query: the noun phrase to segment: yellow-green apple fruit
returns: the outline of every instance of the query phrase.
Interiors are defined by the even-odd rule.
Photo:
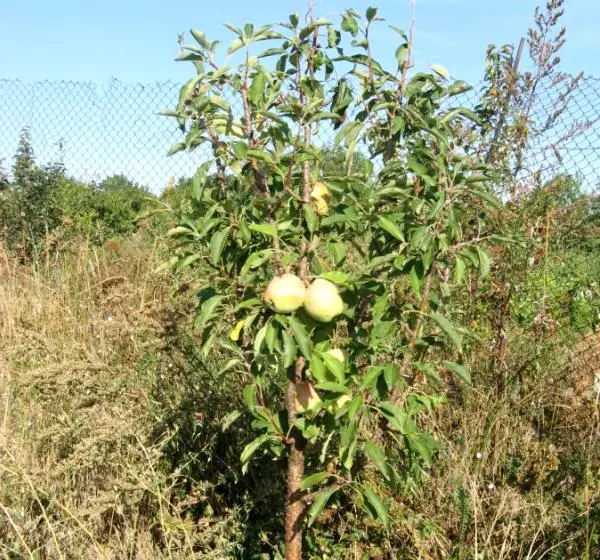
[[[336,349],[331,349],[326,351],[325,354],[329,355],[333,357],[339,361],[343,363],[346,361],[346,356],[343,350],[342,350],[338,348],[334,348]]]
[[[307,313],[316,320],[324,323],[329,322],[335,317],[343,312],[344,304],[336,285],[326,279],[316,278],[306,291],[306,296],[304,302],[304,306]]]
[[[278,313],[290,313],[302,306],[305,300],[306,290],[304,284],[300,278],[292,274],[282,274],[284,275],[274,277],[267,287],[263,295],[263,300]]]
[[[315,182],[311,191],[311,198],[316,199],[330,199],[332,195],[328,187],[322,182],[318,181],[319,182]]]
[[[328,204],[326,200],[322,198],[315,198],[313,199],[313,203],[316,213],[320,216],[325,216],[328,214],[329,208]]]
[[[296,412],[305,412],[314,408],[321,402],[321,399],[309,382],[301,382],[296,384],[296,393],[295,406]]]

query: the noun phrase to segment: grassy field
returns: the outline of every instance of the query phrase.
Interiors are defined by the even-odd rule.
[[[281,520],[278,516],[284,466],[265,458],[254,474],[242,476],[238,456],[251,434],[245,423],[225,433],[218,426],[233,402],[240,399],[241,381],[220,377],[200,360],[189,321],[195,304],[184,283],[159,267],[166,258],[165,248],[142,231],[125,240],[98,247],[78,242],[34,265],[22,265],[1,251],[0,260],[0,557],[37,559],[276,558]],[[330,510],[318,520],[307,547],[309,558],[529,559],[598,558],[600,521],[598,368],[600,339],[590,336],[568,351],[562,348],[556,358],[566,365],[537,377],[515,397],[497,395],[494,389],[482,386],[452,391],[449,405],[429,420],[443,445],[431,470],[415,472],[401,495],[394,496],[391,528],[387,532],[354,515],[351,507]]]

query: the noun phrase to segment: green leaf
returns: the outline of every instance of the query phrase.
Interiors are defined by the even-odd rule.
[[[454,282],[459,285],[463,283],[466,276],[466,265],[463,259],[457,256],[455,263],[454,274]]]
[[[269,321],[267,329],[265,339],[269,352],[273,352],[277,344],[277,328],[274,321]]]
[[[398,381],[399,377],[399,371],[398,367],[394,364],[391,363],[384,366],[384,378],[389,389],[392,390],[395,386]]]
[[[399,225],[394,222],[389,218],[380,215],[377,222],[380,227],[391,235],[395,238],[400,241],[404,241],[405,240],[403,232]]]
[[[210,321],[219,305],[223,300],[225,296],[219,295],[214,295],[203,303],[197,316],[194,321],[194,325],[200,328],[204,326]]]
[[[277,228],[270,224],[250,224],[249,227],[250,230],[253,231],[274,237],[277,237]]]
[[[316,388],[322,390],[330,392],[337,393],[345,394],[349,389],[344,385],[339,383],[328,381],[324,381],[326,382],[321,382],[316,385]]]
[[[304,213],[306,224],[308,229],[311,234],[316,230],[318,222],[318,217],[314,209],[309,205],[305,203],[304,207]]]
[[[185,235],[196,235],[197,232],[194,231],[187,227],[183,226],[178,226],[176,227],[171,229],[167,232],[167,236],[170,237],[179,237]]]
[[[448,110],[440,120],[441,124],[445,124],[453,120],[457,117],[463,117],[476,123],[481,123],[482,121],[478,114],[473,111],[463,107],[459,107]]]
[[[247,259],[240,271],[240,276],[243,280],[251,270],[255,270],[264,264],[269,261],[274,251],[273,249],[265,249],[251,254]]]
[[[458,377],[468,384],[472,384],[472,380],[470,372],[462,365],[454,362],[448,361],[443,361],[444,365],[449,369],[455,373],[456,373]]]
[[[227,228],[214,233],[210,242],[210,249],[211,261],[213,265],[216,265],[218,262],[225,245],[229,231],[229,228]]]
[[[347,411],[348,417],[350,421],[354,421],[358,413],[361,408],[363,403],[361,395],[356,395],[358,396],[354,397],[348,406]]]
[[[177,267],[180,271],[187,267],[194,263],[198,260],[202,258],[202,257],[203,256],[198,253],[193,253],[190,255],[188,255],[182,259],[180,259],[177,263]]]
[[[327,244],[327,250],[332,262],[336,265],[338,265],[342,263],[346,257],[347,253],[347,247],[345,243],[339,242],[331,242]]]
[[[219,96],[214,95],[209,98],[210,103],[215,106],[220,108],[225,111],[230,111],[230,106],[228,102],[223,98]]]
[[[411,267],[409,273],[409,278],[412,290],[416,297],[419,299],[421,298],[422,274],[423,266],[422,268],[422,263],[417,261]]]
[[[410,51],[409,50],[408,45],[405,44],[398,47],[395,53],[396,58],[398,63],[398,66],[401,67],[405,65],[407,61],[408,57]]]
[[[489,255],[483,250],[479,247],[476,247],[476,249],[479,261],[479,275],[481,279],[485,278],[489,274],[491,266],[490,259]]]
[[[351,14],[345,13],[342,18],[341,29],[352,34],[353,36],[357,35],[359,29],[358,24],[356,20]]]
[[[389,25],[389,28],[393,30],[405,41],[409,40],[408,39],[406,33],[402,29],[392,25]]]
[[[186,143],[181,142],[174,144],[168,151],[166,156],[170,156],[181,151],[185,150],[187,147]]]
[[[462,337],[457,331],[452,323],[445,317],[441,315],[437,314],[431,314],[430,317],[440,328],[446,335],[453,344],[457,347],[459,351],[462,351]]]
[[[245,403],[250,410],[254,409],[257,405],[256,390],[256,385],[247,385],[242,392],[243,399]]]
[[[292,330],[295,339],[303,355],[306,359],[310,359],[311,353],[311,345],[309,336],[303,323],[296,318],[291,315],[288,319],[288,323]]]
[[[262,99],[265,87],[266,79],[265,73],[262,70],[257,72],[254,76],[248,91],[248,95],[250,100],[254,106],[257,106]]]
[[[339,383],[344,384],[346,380],[345,377],[345,364],[341,361],[324,351],[321,356],[326,365],[328,370],[332,373]]]
[[[244,35],[242,31],[237,27],[232,24],[228,23],[223,23],[223,25],[239,37],[241,37]]]
[[[377,406],[380,411],[388,421],[391,427],[404,435],[407,430],[407,422],[409,419],[405,410],[392,402],[386,401],[379,403]]]
[[[501,202],[493,195],[485,190],[473,188],[469,191],[474,195],[489,203],[493,207],[497,209],[501,209],[503,207]]]
[[[391,480],[391,472],[390,467],[387,462],[385,454],[380,447],[371,440],[367,440],[364,445],[365,445],[365,450],[367,455],[371,461],[377,468],[387,481]]]
[[[340,223],[345,223],[354,221],[357,217],[346,214],[333,214],[323,218],[321,222],[322,226],[327,226]]]
[[[238,38],[237,37],[231,44],[228,49],[227,54],[230,55],[232,54],[244,46],[244,43],[242,39]]]
[[[334,48],[340,43],[341,37],[340,33],[332,26],[328,26],[328,47],[330,48]]]
[[[316,353],[313,353],[311,357],[309,368],[311,375],[320,383],[329,381],[326,374],[326,369],[324,363]]]
[[[273,159],[272,155],[268,152],[264,150],[256,149],[249,149],[246,154],[248,158],[253,158],[259,161],[262,161],[271,165],[275,165],[275,161]]]
[[[308,120],[308,123],[312,123],[317,122],[324,120],[337,120],[341,117],[338,114],[330,112],[319,112],[315,114]]]
[[[462,94],[473,89],[471,85],[461,80],[457,80],[447,89],[447,94],[449,98],[456,95]]]
[[[308,476],[303,480],[301,485],[301,489],[304,490],[308,489],[313,486],[319,484],[324,480],[331,476],[330,472],[325,471],[321,471]]]
[[[216,338],[216,332],[213,332],[207,339],[204,343],[201,348],[201,355],[205,358],[207,358],[213,348],[213,344]]]
[[[227,431],[232,424],[242,415],[241,411],[237,410],[233,410],[225,416],[221,422],[221,428],[223,432]]]
[[[198,233],[198,237],[201,238],[205,237],[213,228],[222,223],[222,218],[213,218],[212,219],[208,219],[204,221],[200,230]]]
[[[248,463],[253,454],[263,445],[274,437],[270,434],[263,434],[256,438],[245,447],[242,452],[240,458],[242,465],[242,472],[245,474],[248,468]]]
[[[350,121],[342,126],[336,135],[334,141],[334,143],[337,147],[341,142],[345,142],[347,146],[354,146],[357,138],[360,132],[364,125],[361,121]]]
[[[297,347],[296,343],[294,339],[288,332],[282,331],[282,335],[284,346],[284,367],[287,368],[291,366],[294,362],[297,356]]]
[[[326,279],[338,285],[345,285],[348,281],[348,274],[340,271],[330,271],[332,272],[327,272],[319,275],[320,278]]]
[[[342,465],[347,471],[351,470],[354,463],[356,452],[358,448],[358,443],[356,439],[354,434],[349,444],[344,447],[342,455]]]
[[[269,323],[267,323],[258,331],[255,337],[253,347],[254,352],[255,356],[259,355],[263,343],[265,339]]]
[[[361,389],[364,389],[374,384],[378,377],[382,374],[384,370],[383,366],[370,366],[367,371],[361,383]]]
[[[431,464],[433,454],[440,446],[436,439],[432,435],[425,433],[418,432],[416,433],[408,433],[404,435],[407,445],[411,451],[421,456],[421,457],[427,464]]]
[[[388,509],[383,503],[378,495],[370,488],[366,487],[364,490],[364,495],[366,499],[366,504],[374,518],[380,522],[385,526],[389,525],[389,520]]]
[[[182,259],[177,262],[177,269],[182,270],[187,267],[194,263],[198,260],[200,260],[203,256],[198,253],[193,253],[190,255],[188,255]]]
[[[284,48],[279,47],[275,47],[277,48],[272,48],[268,49],[260,54],[257,58],[263,58],[271,56],[278,55],[282,54],[286,52]]]
[[[369,45],[369,42],[365,39],[356,39],[352,41],[352,46],[357,47],[361,47],[367,49],[368,49]]]
[[[366,11],[366,17],[369,22],[373,20],[376,17],[377,13],[377,8],[375,7],[368,7]]]
[[[190,32],[193,37],[198,43],[201,46],[207,50],[210,46],[205,34],[201,31],[192,29]]]
[[[329,501],[331,497],[337,489],[335,488],[329,488],[319,493],[314,501],[311,506],[308,513],[308,527],[312,526],[312,525],[316,519],[323,510]]]

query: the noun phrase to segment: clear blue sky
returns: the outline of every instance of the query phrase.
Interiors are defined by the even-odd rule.
[[[285,20],[291,12],[305,13],[307,0],[15,0],[0,0],[0,160],[9,169],[21,130],[26,126],[31,130],[34,149],[40,163],[56,161],[60,147],[68,172],[84,180],[96,180],[120,172],[158,192],[171,176],[191,175],[200,161],[210,156],[205,150],[165,158],[168,147],[182,138],[174,120],[159,116],[159,109],[175,107],[179,85],[195,74],[190,63],[176,63],[178,34],[193,28],[205,31],[210,38],[229,43],[232,35],[220,24],[224,22],[266,24]],[[432,62],[447,67],[453,76],[477,84],[482,76],[486,48],[489,43],[517,42],[527,31],[536,3],[546,0],[416,0],[415,56],[418,68]],[[566,0],[567,44],[562,55],[562,70],[573,73],[583,70],[600,78],[600,33],[596,32],[600,15],[600,0]],[[368,6],[376,5],[387,22],[405,28],[409,26],[409,0],[314,0],[316,14],[337,21],[344,8],[353,7],[363,13]],[[375,56],[393,68],[397,36],[382,24],[375,38]],[[69,82],[37,84],[44,80]]]
[[[64,79],[101,82],[113,77],[129,82],[182,80],[190,76],[191,68],[172,62],[177,52],[177,34],[193,27],[206,31],[210,38],[229,40],[228,32],[221,25],[222,21],[240,24],[247,22],[264,23],[281,21],[291,12],[305,10],[306,0],[100,0],[0,0],[0,78],[19,78],[27,81]],[[416,0],[417,10],[416,41],[416,60],[421,63],[438,63],[447,67],[454,76],[474,81],[480,77],[487,43],[516,42],[527,30],[537,0]],[[567,0],[564,22],[568,28],[567,43],[563,55],[563,70],[574,72],[584,69],[589,74],[600,75],[600,34],[597,29],[600,18],[600,0]],[[368,5],[378,6],[381,14],[392,24],[408,27],[408,0],[383,0],[368,2],[361,0],[316,0],[316,13],[334,19],[344,7],[353,7],[363,12]],[[393,53],[389,38],[384,31],[379,38],[381,49]]]

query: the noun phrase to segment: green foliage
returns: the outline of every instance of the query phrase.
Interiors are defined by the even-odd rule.
[[[40,242],[59,222],[60,214],[56,199],[57,184],[64,175],[63,169],[59,164],[40,168],[35,161],[29,130],[25,128],[21,134],[13,168],[13,181],[9,189],[5,178],[0,201],[0,223],[3,237],[10,248],[26,256],[32,256]]]
[[[191,184],[192,209],[169,234],[178,242],[176,265],[201,269],[196,285],[201,304],[197,320],[204,356],[219,356],[221,367],[246,379],[245,402],[258,435],[242,453],[243,469],[264,452],[290,454],[290,436],[303,442],[308,486],[318,483],[323,488],[309,511],[312,522],[335,496],[353,494],[366,513],[386,525],[388,518],[382,485],[397,490],[412,464],[430,464],[439,443],[420,428],[420,418],[444,402],[439,382],[428,390],[419,383],[423,371],[433,380],[448,370],[467,380],[469,376],[459,357],[470,342],[447,304],[453,288],[464,284],[474,270],[485,276],[491,262],[480,244],[488,229],[484,217],[495,201],[486,189],[486,165],[469,156],[460,128],[477,117],[466,109],[451,106],[451,99],[464,85],[449,81],[443,70],[406,77],[407,58],[401,56],[398,68],[386,70],[370,55],[369,34],[377,13],[370,9],[365,21],[351,9],[344,14],[340,30],[327,20],[315,19],[303,28],[295,15],[276,32],[271,26],[231,28],[235,38],[228,51],[247,50],[240,67],[218,66],[216,44],[201,40],[196,47],[184,45],[181,60],[192,60],[198,74],[182,86],[178,106],[172,113],[187,135],[170,152],[211,145],[217,175],[209,175],[209,164],[200,167]],[[275,273],[295,270],[306,283],[321,276],[339,285],[345,305],[343,316],[333,323],[317,323],[301,310],[291,315],[275,314],[261,303],[261,292]],[[323,149],[312,140],[315,129],[327,119],[337,128],[335,151]],[[288,399],[308,384],[318,392],[320,402],[301,413]],[[332,193],[324,208],[310,198],[315,181],[322,181]],[[331,348],[342,348],[349,358],[343,364],[325,357]],[[253,57],[250,49],[269,39],[279,45]],[[338,38],[345,33],[355,36],[365,37],[343,49]],[[370,158],[383,160],[382,170],[375,176]],[[243,110],[238,113],[228,99],[239,99]],[[315,476],[326,468],[332,477]],[[276,55],[275,67],[264,61]],[[407,37],[400,31],[402,49]]]
[[[62,164],[54,164],[41,167],[36,163],[29,132],[26,128],[22,134],[15,158],[12,183],[3,177],[3,186],[0,190],[0,235],[9,249],[26,257],[33,257],[36,253],[45,249],[44,244],[57,237],[70,239],[83,237],[95,243],[102,243],[112,237],[126,235],[138,229],[137,219],[140,215],[155,208],[155,197],[145,188],[120,175],[106,178],[97,185],[83,183],[67,177]]]
[[[105,235],[111,236],[127,234],[137,229],[136,220],[143,211],[153,207],[150,202],[151,196],[147,189],[131,181],[121,174],[106,178],[96,186],[96,194],[94,202],[94,209],[98,216],[97,220],[105,231]]]

